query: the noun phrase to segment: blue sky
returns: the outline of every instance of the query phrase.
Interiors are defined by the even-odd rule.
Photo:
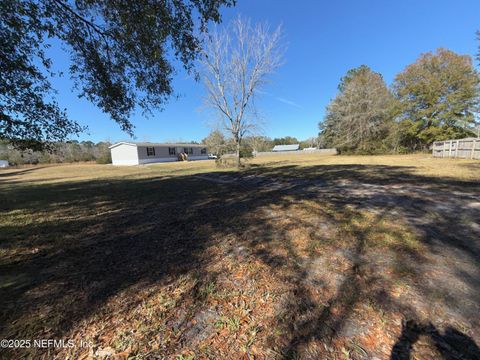
[[[250,18],[254,21],[267,21],[274,26],[282,23],[288,49],[285,55],[285,63],[272,77],[270,84],[261,90],[266,93],[260,96],[258,106],[264,121],[264,135],[272,137],[291,136],[303,139],[316,135],[327,104],[336,94],[338,82],[348,69],[365,64],[383,75],[389,86],[396,74],[415,61],[419,54],[444,47],[459,53],[475,56],[479,44],[474,33],[480,28],[480,0],[474,0],[322,0],[238,0],[237,7],[222,10],[225,23],[239,14]],[[171,99],[162,112],[155,112],[153,116],[146,118],[139,113],[132,118],[135,128],[136,141],[199,141],[209,133],[212,120],[211,113],[202,109],[203,86],[180,71],[174,80],[174,87],[179,97]],[[59,93],[57,98],[61,106],[66,108],[70,117],[89,127],[89,131],[80,136],[80,140],[100,141],[105,140],[115,141],[129,139],[110,118],[85,100],[78,99],[67,75],[51,81]],[[56,48],[53,52],[56,68],[64,70],[68,69],[68,56]]]

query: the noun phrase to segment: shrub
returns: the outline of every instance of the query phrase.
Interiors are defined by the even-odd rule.
[[[96,163],[99,164],[111,164],[112,162],[111,155],[110,151],[103,153],[99,156],[96,159]]]
[[[237,159],[235,155],[231,154],[227,154],[223,155],[215,161],[217,167],[228,168],[236,167],[237,165]]]
[[[253,156],[253,149],[249,145],[245,145],[241,147],[240,152],[240,158],[252,158]]]

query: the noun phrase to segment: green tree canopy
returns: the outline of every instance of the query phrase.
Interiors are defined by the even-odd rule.
[[[295,137],[287,136],[286,137],[276,138],[273,139],[273,145],[286,145],[299,144],[299,140]]]
[[[393,98],[381,75],[373,71],[367,66],[363,65],[358,68],[349,70],[346,76],[342,78],[339,87],[339,92],[327,107],[327,112],[323,121],[319,125],[322,145],[329,147],[336,147],[342,151],[363,152],[370,152],[377,151],[383,146],[382,142],[387,137],[393,122],[392,115]]]
[[[357,77],[356,76],[371,72],[371,69],[366,65],[360,65],[359,67],[348,70],[345,76],[342,77],[338,86],[338,90],[339,92],[343,92],[345,91],[347,86],[353,78]]]
[[[59,39],[68,49],[71,59],[70,73],[80,94],[112,117],[126,133],[132,134],[133,126],[128,118],[138,105],[147,112],[154,108],[160,108],[173,91],[171,83],[175,69],[171,61],[177,60],[189,71],[199,50],[198,32],[205,31],[208,21],[220,22],[219,8],[224,5],[229,6],[234,4],[236,0],[177,0],[161,1],[139,0],[133,1],[87,0],[66,1],[58,0],[0,0],[0,138],[9,139],[20,145],[32,145],[31,141],[59,141],[84,129],[75,122],[69,119],[65,111],[55,102],[54,92],[49,81],[52,63],[46,52],[50,38]]]
[[[453,139],[473,135],[472,131],[475,126],[475,114],[478,110],[479,100],[479,77],[473,66],[471,57],[467,55],[460,55],[446,49],[438,49],[435,54],[431,52],[423,54],[412,64],[396,76],[393,86],[394,93],[399,102],[400,135],[404,144],[413,149],[426,147],[435,140]]]

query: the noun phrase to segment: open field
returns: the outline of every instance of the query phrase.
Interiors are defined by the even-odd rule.
[[[0,356],[6,358],[101,358],[116,354],[117,358],[320,359],[480,359],[480,161],[433,159],[428,155],[388,156],[328,156],[308,155],[292,160],[285,156],[254,159],[242,170],[216,169],[213,161],[190,162],[131,167],[85,164],[0,170],[0,339],[72,339],[77,346],[69,348],[1,349]],[[92,347],[79,347],[81,340]]]

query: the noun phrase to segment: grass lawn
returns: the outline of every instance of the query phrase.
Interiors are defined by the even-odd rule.
[[[85,164],[34,167],[0,170],[0,339],[73,339],[74,347],[54,348],[1,349],[0,358],[99,358],[248,359],[409,359],[480,359],[480,161],[433,159],[428,155],[388,156],[326,156],[308,155],[265,157],[251,160],[243,170],[217,169],[213,160],[131,167]]]

